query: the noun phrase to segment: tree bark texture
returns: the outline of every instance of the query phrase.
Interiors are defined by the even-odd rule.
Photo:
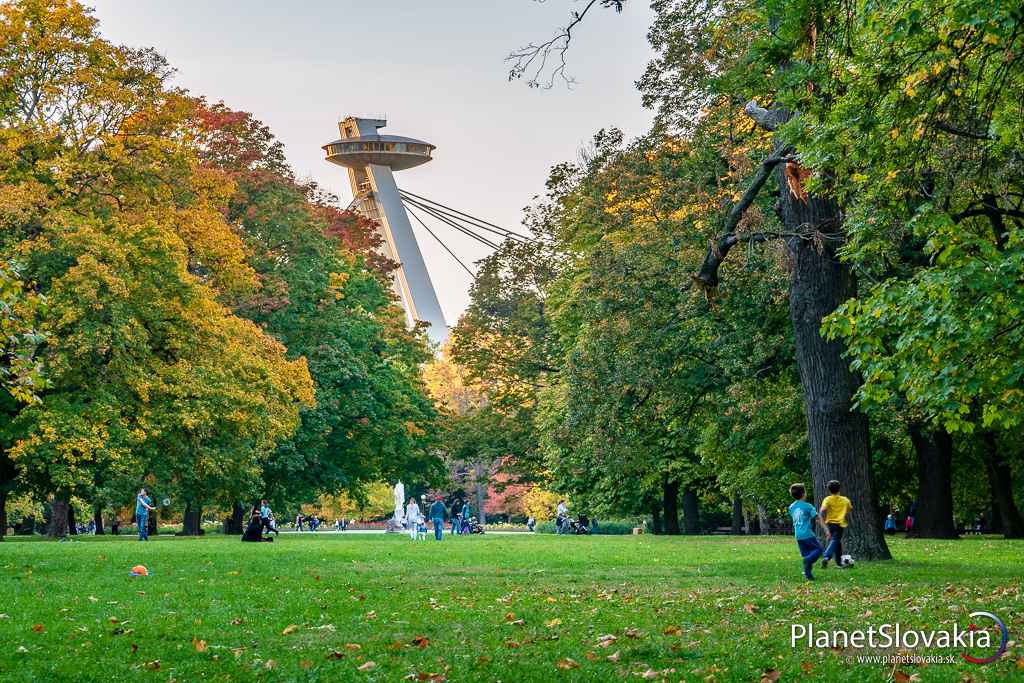
[[[100,502],[95,502],[93,513],[94,519],[95,529],[94,533],[97,535],[104,535],[105,532],[103,524],[102,505]]]
[[[743,515],[743,507],[741,498],[738,494],[733,497],[731,532],[733,535],[739,535],[743,533],[744,520]]]
[[[197,504],[187,503],[183,515],[183,528],[179,535],[186,536],[197,536],[202,535],[201,520],[202,506]],[[155,511],[151,511],[151,516],[155,516]]]
[[[693,489],[687,488],[683,493],[684,532],[688,535],[696,535],[700,533],[699,504],[698,496]]]
[[[51,512],[47,535],[51,538],[58,539],[68,536],[70,502],[58,495],[51,503]]]
[[[827,236],[841,230],[841,213],[833,201],[794,192],[789,183],[784,164],[775,169],[780,191],[778,213],[787,231],[796,235],[786,239],[793,265],[790,289],[790,311],[794,332],[796,355],[804,398],[815,500],[820,503],[827,494],[826,483],[833,478],[842,482],[842,492],[853,502],[853,511],[843,544],[857,560],[891,559],[881,526],[873,480],[868,417],[853,409],[853,398],[860,382],[843,356],[845,346],[839,341],[825,341],[820,332],[822,319],[856,294],[856,282],[848,266],[839,261],[835,252],[838,241]]]
[[[679,491],[679,483],[675,481],[669,481],[666,474],[663,480],[663,500],[664,522],[664,532],[668,535],[676,535],[680,534],[678,507]]]
[[[1014,499],[1012,485],[1012,471],[1010,465],[1006,460],[995,435],[991,432],[985,432],[982,437],[986,467],[993,498],[994,513],[998,510],[998,518],[1004,538],[1024,538],[1024,519]],[[993,513],[993,523],[997,515]]]
[[[918,506],[912,535],[922,538],[954,539],[959,537],[956,528],[953,511],[952,474],[953,442],[951,435],[943,428],[928,429],[925,425],[915,423],[910,425],[909,432],[918,460]]]

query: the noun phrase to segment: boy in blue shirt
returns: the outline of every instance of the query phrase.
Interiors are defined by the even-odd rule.
[[[817,510],[805,500],[806,492],[804,484],[800,483],[793,483],[789,489],[794,501],[788,508],[789,513],[793,521],[794,533],[803,561],[803,569],[804,577],[808,580],[814,580],[812,573],[812,567],[817,558],[824,552],[813,530],[813,520],[818,518]]]
[[[148,515],[149,511],[155,509],[152,505],[152,501],[149,497],[146,488],[141,488],[137,496],[135,513],[139,536],[139,541],[149,541],[148,530]]]

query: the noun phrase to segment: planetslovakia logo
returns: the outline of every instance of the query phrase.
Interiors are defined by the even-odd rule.
[[[1008,631],[1004,622],[996,615],[985,611],[970,612],[970,617],[991,620],[1000,632],[999,644],[994,654],[987,657],[976,657],[968,652],[990,652],[994,642],[991,626],[979,626],[972,621],[965,630],[955,623],[951,630],[943,629],[927,630],[909,629],[898,623],[887,623],[862,629],[849,630],[845,629],[827,630],[818,628],[812,623],[803,624],[791,623],[790,641],[793,648],[803,645],[809,648],[826,649],[847,649],[881,651],[896,649],[913,652],[919,648],[946,650],[950,654],[940,655],[898,655],[916,660],[939,661],[951,663],[955,661],[954,651],[965,661],[976,664],[986,664],[996,661],[1006,653],[1008,644]],[[862,655],[858,659],[867,657],[873,660],[880,657],[888,663],[888,655]]]
[[[968,662],[976,664],[985,664],[993,662],[1000,658],[1007,651],[1008,637],[1008,631],[1004,622],[997,616],[988,612],[980,611],[969,614],[972,617],[985,617],[992,620],[1001,629],[1001,639],[1000,644],[995,654],[986,658],[980,658],[974,657],[965,653],[961,653],[961,657]],[[974,631],[978,628],[975,624],[971,623],[968,628],[969,631]]]

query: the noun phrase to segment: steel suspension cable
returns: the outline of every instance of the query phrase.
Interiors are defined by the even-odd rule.
[[[411,205],[415,207],[483,244],[493,249],[498,249],[499,245],[471,230],[467,227],[458,223],[429,206],[408,198],[403,198],[403,202],[406,206]]]
[[[464,212],[458,210],[447,206],[435,200],[431,200],[400,188],[399,192],[404,195],[408,195],[421,202],[433,205],[438,209],[448,214],[453,218],[460,217],[464,221],[472,221],[478,227],[500,235],[504,237],[510,237],[521,241],[530,242],[536,241],[535,238],[524,235],[482,219],[477,218]]]
[[[426,224],[412,209],[411,205],[405,204],[406,210],[445,250],[471,277],[476,278],[475,274]]]

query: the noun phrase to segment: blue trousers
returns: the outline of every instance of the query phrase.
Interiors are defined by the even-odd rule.
[[[442,540],[443,526],[444,523],[443,518],[433,518],[432,521],[434,529],[435,540],[439,541]]]
[[[812,575],[811,570],[815,561],[822,555],[823,550],[816,536],[804,539],[797,539],[797,543],[803,560],[804,571],[804,575],[810,579]]]
[[[138,527],[139,539],[141,541],[148,541],[148,514],[136,514],[136,522]]]
[[[842,555],[842,539],[844,531],[844,527],[834,523],[828,523],[827,526],[831,534],[831,539],[824,553],[825,559],[835,559],[837,565],[841,563]]]

